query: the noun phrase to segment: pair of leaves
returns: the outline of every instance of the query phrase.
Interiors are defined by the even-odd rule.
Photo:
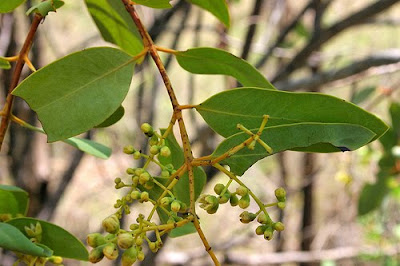
[[[316,93],[298,93],[256,88],[241,88],[227,91],[214,95],[195,108],[199,112],[210,127],[219,134],[227,138],[221,144],[212,156],[217,157],[232,147],[239,144],[249,137],[245,132],[238,132],[236,125],[240,123],[247,128],[256,132],[260,125],[264,114],[270,116],[269,120],[261,138],[277,152],[289,149],[308,152],[334,152],[356,149],[379,137],[387,130],[387,126],[375,116],[352,104],[332,96]],[[257,144],[255,151],[243,150],[224,161],[236,175],[240,175],[258,160],[269,155]]]

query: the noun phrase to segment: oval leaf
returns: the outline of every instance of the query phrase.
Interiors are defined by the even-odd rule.
[[[134,62],[132,57],[118,49],[104,47],[100,48],[92,48],[71,54],[50,64],[29,76],[12,93],[24,99],[37,114],[48,137],[49,142],[66,139],[84,132],[103,122],[114,113],[121,104],[128,92],[134,68]]]
[[[6,214],[10,214],[14,216],[18,214],[26,215],[28,209],[29,199],[28,193],[24,190],[18,187],[6,185],[0,185],[0,213]]]
[[[110,148],[101,144],[91,140],[73,137],[62,141],[84,152],[102,159],[107,159],[110,157],[111,153],[112,152]]]
[[[55,256],[61,256],[61,257],[74,259],[88,261],[88,253],[84,245],[74,236],[70,233],[64,229],[54,224],[50,223],[40,220],[32,218],[17,218],[8,221],[7,223],[18,228],[21,232],[25,232],[24,228],[25,226],[29,227],[31,223],[35,225],[38,221],[43,229],[41,244],[46,246],[53,250]]]
[[[141,5],[147,6],[148,7],[161,9],[170,8],[173,6],[169,3],[172,0],[135,0],[135,3]]]
[[[10,69],[11,67],[11,65],[9,61],[8,61],[4,58],[0,57],[0,69]]]
[[[123,106],[120,106],[114,113],[103,122],[95,127],[98,128],[108,127],[114,124],[120,120],[123,116],[125,112],[125,110]]]
[[[187,0],[187,1],[200,7],[208,11],[212,14],[223,23],[226,27],[230,27],[230,17],[228,8],[225,0]]]
[[[359,125],[368,129],[376,134],[375,139],[385,133],[388,127],[382,120],[355,105],[338,98],[329,95],[317,93],[308,93],[286,92],[274,90],[255,88],[240,88],[222,92],[211,97],[196,107],[197,110],[202,116],[210,127],[222,136],[227,137],[237,133],[236,125],[239,123],[250,129],[255,129],[259,127],[262,120],[263,115],[269,115],[270,118],[266,126],[268,127],[280,125],[287,125],[307,122],[326,123],[341,123]]]
[[[277,153],[285,150],[294,149],[310,152],[336,152],[344,150],[354,150],[362,146],[371,141],[375,134],[371,131],[359,125],[341,124],[305,123],[284,125],[265,128],[260,138],[271,147],[274,153]],[[241,175],[251,166],[259,160],[270,155],[266,151],[261,145],[257,143],[253,151],[245,148],[221,162],[230,166],[230,170],[237,175]],[[223,141],[217,148],[212,155],[214,158],[219,156],[226,152],[233,147],[248,139],[250,136],[243,132],[231,136]],[[252,131],[256,133],[257,129]]]
[[[360,195],[358,203],[358,215],[361,216],[366,214],[380,207],[385,196],[389,193],[389,189],[386,183],[388,177],[384,175],[378,174],[378,181],[374,184],[366,184],[363,188]]]
[[[33,243],[19,230],[15,227],[9,224],[0,222],[0,247],[9,250],[16,252],[19,252],[30,255],[44,257],[48,257],[52,255],[52,251],[46,248],[40,247]]]
[[[0,13],[7,13],[12,11],[20,5],[26,1],[24,0],[4,0],[0,1]]]
[[[121,1],[107,0],[85,0],[87,8],[102,36],[105,41],[115,44],[128,53],[132,55],[136,55],[143,50],[143,42],[132,20]]]
[[[244,60],[226,51],[218,49],[205,47],[201,48],[195,48],[185,51],[177,52],[175,55],[180,66],[191,73],[200,74],[218,74],[231,76],[235,78],[244,86],[251,86],[264,88],[275,89],[271,83],[253,66]]]

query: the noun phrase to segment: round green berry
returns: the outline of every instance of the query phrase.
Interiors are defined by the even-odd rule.
[[[214,188],[214,192],[218,195],[220,195],[224,189],[225,187],[223,184],[219,183],[215,185]]]
[[[160,149],[160,155],[164,157],[169,157],[171,154],[171,150],[168,148],[170,147],[164,146]]]
[[[275,195],[278,201],[281,202],[285,202],[286,200],[286,192],[284,188],[280,187],[275,190]]]
[[[248,190],[247,188],[243,186],[239,186],[236,190],[236,193],[241,196],[243,197],[244,196],[247,194],[248,194]]]

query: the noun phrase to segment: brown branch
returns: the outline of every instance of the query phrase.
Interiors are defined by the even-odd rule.
[[[3,110],[5,114],[2,119],[0,127],[0,152],[2,145],[9,124],[11,111],[12,109],[12,105],[14,97],[11,93],[15,88],[18,85],[22,70],[25,63],[25,59],[28,55],[30,49],[36,32],[39,25],[43,18],[40,14],[36,14],[32,22],[31,27],[29,31],[19,55],[14,71],[6,100],[5,106],[4,106]]]
[[[243,46],[241,58],[245,59],[245,61],[248,57],[249,53],[251,49],[252,42],[255,34],[257,25],[258,23],[252,19],[258,17],[261,11],[264,1],[262,0],[256,0],[253,9],[252,13],[250,18],[251,24],[249,27],[247,32],[245,41]]]

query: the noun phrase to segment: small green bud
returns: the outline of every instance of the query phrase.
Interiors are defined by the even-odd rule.
[[[146,134],[147,136],[151,137],[154,133],[153,129],[151,125],[147,123],[143,123],[141,126],[141,128],[142,132]]]
[[[127,168],[126,171],[127,174],[131,175],[135,175],[135,169],[133,168]]]
[[[138,186],[137,185],[139,182],[139,176],[136,175],[132,177],[132,183],[134,186]]]
[[[159,140],[157,136],[155,135],[153,135],[149,141],[149,144],[150,146],[157,145]]]
[[[104,246],[103,251],[103,253],[108,259],[113,260],[117,258],[118,256],[118,250],[117,246],[113,243],[108,243]]]
[[[126,146],[123,148],[123,152],[126,154],[132,154],[136,151],[132,145],[127,145],[129,146]]]
[[[105,241],[107,242],[111,242],[115,243],[116,241],[116,235],[114,234],[106,234],[108,235],[104,236]]]
[[[274,231],[275,230],[279,232],[284,230],[285,228],[284,224],[280,222],[277,222],[273,224]]]
[[[250,203],[250,199],[249,194],[245,194],[245,195],[241,197],[238,204],[240,208],[245,209],[248,207],[249,207]]]
[[[140,151],[137,151],[133,153],[133,157],[135,160],[139,160],[141,158],[141,154]]]
[[[169,178],[170,174],[168,170],[163,170],[161,173],[161,177],[164,178]]]
[[[280,187],[281,188],[277,188],[275,191],[275,195],[278,201],[281,202],[285,202],[286,200],[286,192],[284,188]]]
[[[134,240],[131,234],[129,233],[123,233],[118,235],[117,242],[118,246],[122,249],[127,249],[131,247],[133,245],[134,241]]]
[[[228,190],[227,192],[226,192],[221,196],[219,198],[219,203],[222,204],[226,203],[230,200],[231,194]]]
[[[157,247],[155,242],[150,242],[149,245],[148,244],[150,250],[154,253],[158,251],[158,247]]]
[[[263,235],[265,230],[266,230],[267,226],[265,225],[261,225],[257,227],[255,231],[256,234],[259,235]]]
[[[133,231],[139,228],[139,225],[137,224],[131,224],[129,228],[131,228],[129,229]]]
[[[261,212],[257,218],[257,221],[262,224],[267,224],[269,221],[269,219],[267,215],[263,212]]]
[[[180,201],[174,200],[171,204],[171,210],[174,212],[179,212],[179,211],[181,207],[180,203],[178,202]]]
[[[122,179],[121,181],[121,178],[118,177],[114,179],[114,183],[117,184],[121,183]]]
[[[136,190],[134,191],[132,191],[130,196],[131,196],[132,199],[140,199],[141,197],[141,192],[140,192]]]
[[[285,202],[278,202],[277,205],[279,208],[283,210],[284,209],[286,205]]]
[[[91,247],[95,248],[106,243],[104,236],[99,233],[93,233],[88,235],[86,241],[87,239],[87,244]]]
[[[128,249],[123,252],[121,260],[122,266],[129,266],[133,265],[136,261],[138,253],[138,252],[135,246],[132,246],[132,247]]]
[[[163,146],[160,150],[160,155],[167,158],[168,157],[171,155],[171,151],[168,146]]]
[[[166,165],[165,166],[166,171],[167,170],[172,174],[173,169],[174,171],[174,166],[172,164],[168,164]]]
[[[137,258],[139,261],[143,261],[145,257],[145,253],[144,255],[143,251],[139,251],[137,257]]]
[[[215,185],[214,188],[214,192],[218,195],[220,195],[225,188],[225,186],[223,184],[219,183]]]
[[[155,155],[159,153],[160,149],[161,148],[157,145],[153,145],[152,147],[151,145],[149,152],[151,153],[149,154]]]
[[[138,236],[135,241],[136,246],[141,246],[143,243],[143,238],[139,236]]]
[[[63,262],[63,258],[59,256],[52,256],[47,259],[54,264],[61,264]]]
[[[104,257],[103,250],[103,246],[99,246],[91,250],[89,254],[89,260],[91,263],[95,263],[100,262],[103,258]]]
[[[243,186],[239,186],[236,190],[236,193],[241,196],[243,197],[244,196],[247,194],[248,194],[248,190],[247,188]]]
[[[257,217],[256,214],[248,212],[249,211],[245,211],[240,214],[240,220],[241,222],[246,224],[252,221]]]
[[[135,170],[135,174],[136,176],[140,176],[141,174],[145,172],[146,171],[142,168],[136,168]]]
[[[200,198],[199,202],[201,203],[200,206],[202,208],[208,212],[206,213],[212,214],[216,212],[219,206],[219,203],[218,198],[212,195],[202,195]]]
[[[151,177],[149,173],[147,172],[143,172],[145,173],[140,174],[139,179],[139,183],[143,185],[148,181],[152,178]]]
[[[239,200],[237,196],[235,195],[237,194],[231,194],[230,201],[230,205],[233,206],[237,206],[239,202]]]
[[[141,193],[140,201],[141,200],[143,202],[147,202],[149,199],[149,193],[145,191]]]
[[[170,205],[173,201],[174,199],[170,197],[165,197],[163,198],[162,198],[160,202],[161,206],[165,207]]]
[[[104,230],[109,233],[114,234],[118,232],[120,228],[120,223],[118,218],[116,215],[113,215],[109,216],[103,220],[102,225]]]
[[[267,227],[265,231],[264,232],[264,239],[268,240],[268,241],[273,239],[273,231],[271,227]]]
[[[180,202],[180,208],[179,212],[183,213],[187,211],[187,206],[184,202]]]

